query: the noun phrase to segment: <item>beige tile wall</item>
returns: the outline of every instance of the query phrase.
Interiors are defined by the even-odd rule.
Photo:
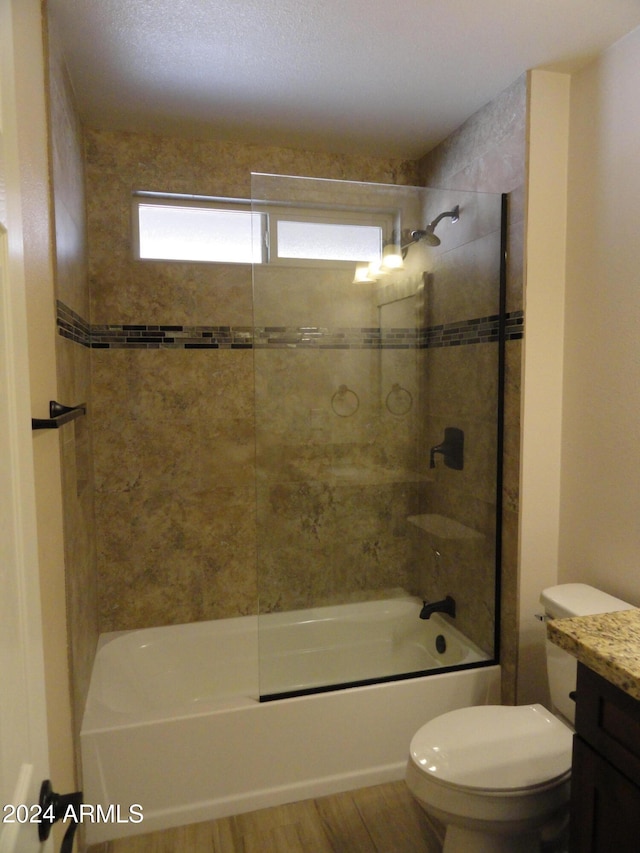
[[[91,425],[92,416],[91,399],[90,349],[59,335],[56,340],[56,355],[59,402],[65,405],[88,404],[88,415],[64,426],[58,431],[62,465],[65,563],[69,649],[73,686],[73,709],[76,746],[87,692],[98,634],[98,609]],[[76,113],[73,94],[54,25],[51,21],[48,34],[49,54],[48,70],[53,202],[56,256],[55,261],[55,296],[79,316],[89,320],[89,296],[87,275],[84,174],[82,131]]]
[[[362,433],[349,418],[338,425],[308,414],[312,404],[305,405],[306,441],[283,441],[279,434],[257,436],[259,459],[277,461],[278,477],[258,479],[258,504],[255,493],[253,369],[260,378],[268,367],[270,390],[257,404],[274,409],[274,424],[283,413],[277,402],[292,377],[291,351],[96,350],[92,351],[97,530],[102,631],[253,613],[257,605],[256,558],[266,551],[254,528],[272,531],[270,512],[278,515],[290,535],[275,545],[284,553],[303,526],[315,537],[311,559],[302,563],[297,548],[286,602],[277,590],[280,557],[266,559],[260,593],[268,608],[308,603],[308,592],[330,599],[346,573],[334,559],[343,550],[351,567],[346,591],[405,585],[416,593],[415,571],[397,534],[381,544],[381,530],[397,530],[424,498],[425,484],[408,481],[383,483],[375,500],[368,484],[337,481],[335,471],[311,487],[299,468],[354,461],[363,467]],[[448,143],[418,164],[207,142],[91,131],[86,132],[91,309],[92,323],[253,325],[251,270],[235,266],[144,263],[132,261],[130,253],[130,196],[135,189],[249,197],[251,170],[410,185],[416,183],[493,191],[517,190],[523,183],[524,81],[519,81],[503,97],[471,119]],[[504,572],[505,606],[503,628],[510,624],[515,586],[515,539],[517,507],[517,344],[510,344],[505,531],[505,551],[511,561]],[[330,379],[318,353],[296,352],[295,366],[309,382],[323,376],[326,399],[345,379],[372,371],[370,351],[361,352],[361,367],[333,367]],[[369,501],[366,521],[358,544],[345,546],[344,535],[352,507]],[[386,441],[386,454],[370,448],[366,459],[371,469],[406,451]],[[510,310],[521,308],[521,269],[514,263],[510,271]],[[490,597],[485,574],[477,576],[472,599],[484,603]],[[332,441],[314,444],[312,430],[329,431]],[[491,523],[479,508],[472,522],[485,528]],[[490,634],[491,616],[483,614],[481,636]],[[511,229],[514,259],[519,247],[516,227]],[[284,279],[284,300],[297,285]],[[387,425],[394,436],[402,433],[396,421]],[[444,356],[434,350],[433,366]],[[298,473],[280,476],[285,467]],[[326,573],[327,556],[334,569]],[[302,311],[296,319],[310,322]],[[503,645],[509,659],[508,636]]]
[[[415,385],[415,310],[395,319],[392,325],[407,329],[412,339],[408,349],[389,349],[387,340],[381,348],[370,344],[363,330],[381,327],[379,304],[383,297],[375,284],[353,286],[354,264],[344,269],[324,266],[280,268],[272,264],[256,269],[254,279],[254,321],[257,326],[311,325],[334,332],[331,345],[257,348],[255,352],[257,467],[257,551],[260,610],[288,609],[388,595],[390,590],[402,589],[417,594],[415,559],[406,519],[417,511],[418,485],[415,469],[415,448],[408,424],[414,421],[414,413],[394,417],[384,403],[395,382]],[[402,208],[404,225],[417,228],[416,190],[377,186],[261,178],[254,190],[256,196],[325,204]],[[398,274],[395,282],[415,289]]]
[[[419,162],[420,182],[428,186],[485,192],[509,193],[507,288],[507,312],[523,311],[523,246],[526,126],[526,79],[524,75],[492,102],[473,116],[443,143]],[[501,606],[501,661],[503,669],[503,697],[506,702],[515,702],[515,674],[517,649],[518,543],[518,500],[520,411],[521,341],[513,340],[506,345],[506,387],[504,437],[503,512]]]
[[[266,446],[270,460],[304,456],[310,440],[302,423],[295,439],[281,440],[298,415],[286,410],[291,404],[291,351],[97,350],[93,350],[97,538],[102,631],[255,613],[257,606],[256,554],[264,555],[264,542],[256,539],[254,355],[258,379],[269,364],[264,394],[256,397],[270,418],[270,434],[257,444],[262,462]],[[325,155],[92,131],[87,133],[87,160],[92,323],[196,324],[254,326],[251,267],[137,262],[130,257],[130,193],[138,189],[250,198],[251,170],[404,183],[414,179],[414,163]],[[324,304],[291,297],[305,287],[297,270],[281,275],[273,287],[265,280],[259,290],[258,309],[263,323],[280,322],[281,305],[287,305],[287,324],[372,325],[376,312],[358,296],[336,309],[337,285],[333,278],[316,284],[325,294]],[[275,592],[278,555],[264,560],[262,598],[269,608],[309,602],[311,597],[336,590],[327,580],[326,564],[317,570],[317,583],[309,570],[296,582],[292,573],[284,594]],[[346,380],[360,388],[359,367],[322,367],[327,354],[294,351],[296,369],[308,387],[319,373],[327,379],[327,394]],[[277,516],[285,516],[295,504],[302,527],[318,514],[322,501],[310,495],[307,510],[295,489],[287,500],[287,483],[273,485],[279,497]],[[273,525],[264,517],[274,497],[259,483],[262,530],[272,531]],[[343,576],[353,555],[345,548],[343,561],[332,572]],[[333,531],[319,550],[340,550]],[[354,423],[349,422],[337,444],[362,439],[348,434]],[[297,551],[286,564],[302,565]],[[372,568],[366,581],[360,573],[355,587],[371,581]],[[297,401],[307,420],[310,406]],[[319,317],[319,305],[330,308],[326,316]],[[347,506],[353,496],[340,496]],[[364,561],[375,566],[378,556]]]

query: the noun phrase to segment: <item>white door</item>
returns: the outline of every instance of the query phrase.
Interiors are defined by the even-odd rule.
[[[38,824],[29,822],[37,813],[30,807],[37,803],[41,781],[48,778],[48,754],[40,598],[37,555],[34,483],[31,436],[27,333],[16,117],[12,15],[12,0],[0,0],[0,810],[0,853],[24,853],[53,849],[50,840],[43,848],[38,839]]]

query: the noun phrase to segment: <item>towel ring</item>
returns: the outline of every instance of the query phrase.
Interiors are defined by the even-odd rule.
[[[358,411],[360,403],[359,398],[355,391],[349,389],[346,385],[342,384],[334,394],[331,400],[331,407],[335,414],[340,417],[350,417]]]
[[[397,383],[395,383],[386,397],[385,404],[390,413],[397,416],[402,416],[406,414],[411,410],[413,403],[413,397],[409,391]]]

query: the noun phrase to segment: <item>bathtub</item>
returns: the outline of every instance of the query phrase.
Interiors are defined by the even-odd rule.
[[[261,616],[245,617],[101,635],[95,660],[81,732],[84,802],[93,806],[98,819],[84,822],[89,844],[403,778],[409,743],[414,732],[427,720],[450,709],[499,700],[499,667],[437,614],[427,621],[418,619],[420,600],[406,596],[385,600]],[[433,673],[409,678],[401,676],[432,669]],[[335,689],[356,679],[361,686]],[[259,695],[278,698],[274,701],[259,701]],[[400,679],[366,684],[388,677]]]

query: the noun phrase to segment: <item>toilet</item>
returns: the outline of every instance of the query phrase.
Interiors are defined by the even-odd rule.
[[[539,704],[519,706],[474,706],[451,711],[435,718],[420,728],[411,741],[406,780],[409,790],[424,810],[446,826],[444,853],[539,853],[543,839],[557,834],[566,823],[569,802],[574,710],[574,700],[568,695],[575,690],[577,662],[573,657],[547,641],[547,665],[552,711]],[[540,598],[547,619],[633,609],[632,605],[585,584],[564,584],[544,589]]]

